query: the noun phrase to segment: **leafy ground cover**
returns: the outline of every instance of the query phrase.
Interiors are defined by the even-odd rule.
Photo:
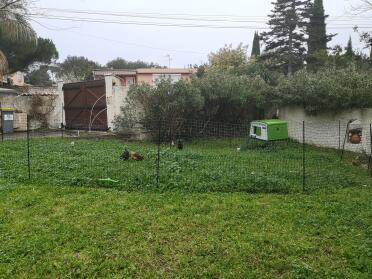
[[[372,278],[372,189],[367,170],[339,160],[338,151],[306,146],[307,191],[302,193],[302,146],[292,142],[260,146],[242,146],[240,153],[236,149],[243,140],[202,140],[186,143],[182,152],[163,144],[161,151],[160,184],[155,183],[157,147],[149,143],[131,143],[110,139],[33,139],[31,144],[32,180],[27,180],[27,150],[24,140],[6,141],[0,144],[1,159],[0,164],[0,278]],[[145,155],[144,162],[125,162],[118,160],[124,145]],[[103,183],[102,178],[111,178],[119,183]]]
[[[44,184],[86,186],[110,187],[128,191],[152,191],[217,192],[284,193],[303,192],[303,150],[300,144],[292,142],[276,143],[272,145],[255,147],[243,145],[240,153],[236,150],[244,141],[243,139],[227,140],[199,140],[186,143],[184,150],[178,152],[174,146],[162,145],[160,155],[160,183],[156,183],[157,165],[157,146],[150,143],[130,143],[115,139],[59,139],[55,138],[43,139],[33,138],[30,143],[32,183]],[[346,162],[340,162],[338,151],[306,146],[306,191],[329,190],[360,185],[370,185],[371,180],[367,171]],[[17,181],[26,181],[28,177],[27,158],[27,146],[24,140],[1,142],[0,177]],[[125,146],[134,151],[138,151],[145,155],[145,160],[141,162],[122,162],[119,158]]]
[[[2,182],[0,189],[0,278],[359,278],[371,278],[372,272],[372,215],[372,193],[370,187],[358,187],[338,190],[333,193],[297,194],[284,195],[235,193],[185,193],[173,192],[161,193],[127,192],[110,189],[58,186],[23,185]]]

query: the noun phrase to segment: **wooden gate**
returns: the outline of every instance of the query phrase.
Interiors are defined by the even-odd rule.
[[[66,84],[63,86],[64,96],[66,127],[67,129],[90,130],[108,130],[106,94],[105,84],[105,80],[97,80],[93,81]]]

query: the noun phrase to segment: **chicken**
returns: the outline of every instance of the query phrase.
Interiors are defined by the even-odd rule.
[[[121,160],[128,161],[130,159],[136,161],[140,161],[144,160],[144,156],[142,155],[138,152],[131,152],[126,147],[123,153],[120,157]]]
[[[125,161],[129,160],[130,156],[130,151],[129,153],[128,149],[125,149],[123,153],[120,158],[120,159]]]
[[[132,160],[136,161],[140,161],[144,160],[143,154],[142,156],[140,153],[136,152],[132,152],[130,155]]]
[[[184,146],[182,141],[180,140],[178,140],[177,145],[178,150],[183,150]]]

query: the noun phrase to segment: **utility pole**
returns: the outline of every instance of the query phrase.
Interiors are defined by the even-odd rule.
[[[170,54],[168,54],[165,56],[168,60],[169,69],[170,67],[171,69],[171,61],[174,59],[172,59]]]

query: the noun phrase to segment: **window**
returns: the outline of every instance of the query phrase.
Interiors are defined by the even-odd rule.
[[[126,80],[126,84],[127,86],[131,86],[131,85],[135,84],[135,78],[133,77],[127,77]]]
[[[23,81],[23,76],[22,72],[17,72],[17,76],[16,74],[17,80],[19,83]]]
[[[175,83],[181,80],[182,77],[181,74],[153,74],[153,82],[156,83],[157,83],[162,80],[169,80],[173,83]]]

